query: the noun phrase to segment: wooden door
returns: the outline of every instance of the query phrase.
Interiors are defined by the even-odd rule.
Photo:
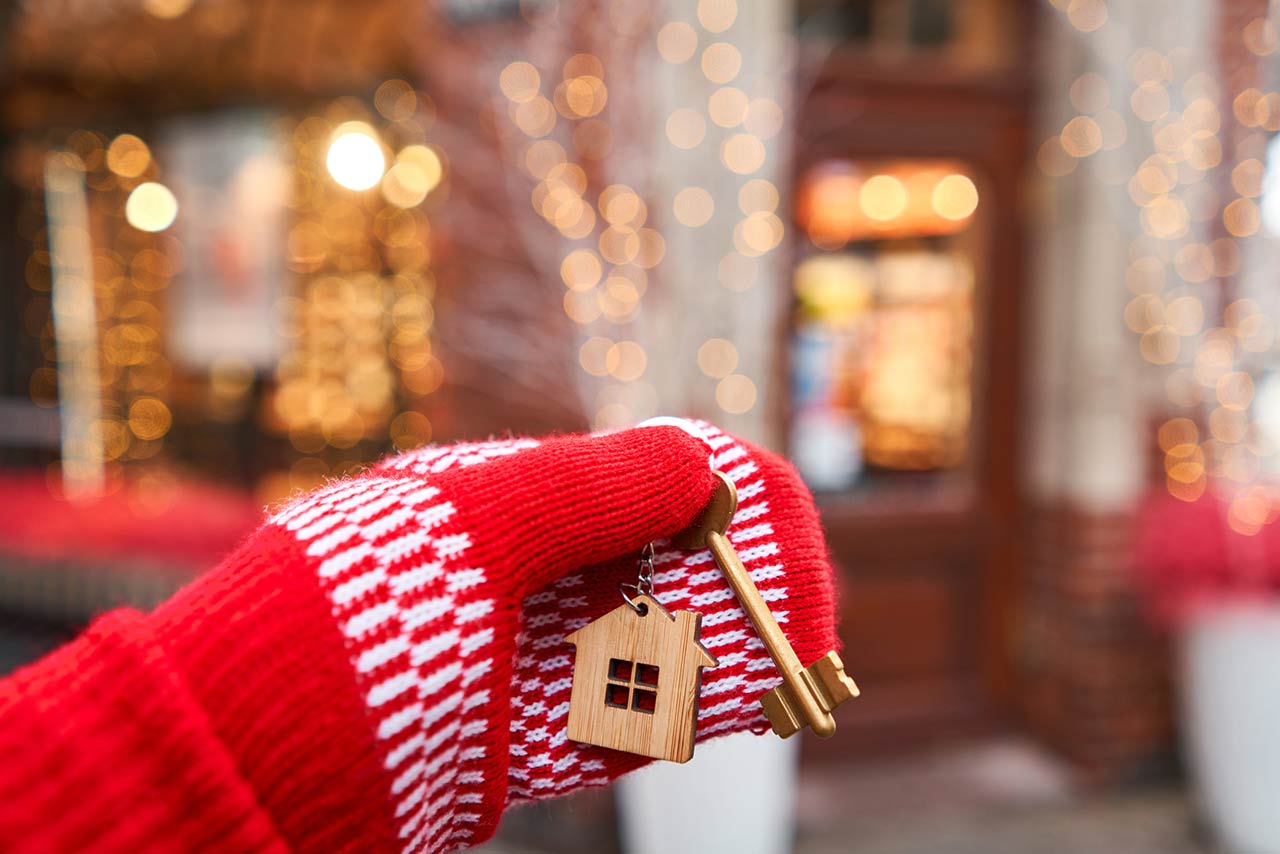
[[[841,627],[847,670],[861,685],[864,697],[841,710],[838,744],[848,750],[892,750],[933,738],[999,726],[1014,690],[1012,633],[1016,590],[1014,521],[1017,487],[1017,434],[1022,236],[1018,195],[1025,147],[1025,91],[1022,83],[961,83],[941,75],[907,77],[836,63],[820,79],[801,113],[795,182],[796,305],[790,329],[788,447],[813,484],[843,585]],[[976,192],[976,209],[957,208],[939,182],[952,174],[948,188]],[[830,345],[824,358],[842,365],[823,377],[807,335]],[[960,284],[927,284],[939,268]],[[806,264],[819,269],[818,281],[807,281]],[[860,445],[856,454],[841,449],[850,439]],[[812,292],[833,308],[813,307]],[[926,203],[911,198],[932,191]]]

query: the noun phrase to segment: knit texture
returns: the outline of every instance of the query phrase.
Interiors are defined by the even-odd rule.
[[[634,579],[638,552],[658,540],[654,593],[667,608],[701,611],[704,641],[721,663],[703,674],[698,737],[766,727],[757,700],[781,680],[708,553],[672,551],[662,539],[690,525],[712,495],[712,467],[726,471],[739,488],[740,505],[729,535],[805,665],[835,646],[832,576],[812,502],[790,466],[775,456],[702,425],[703,442],[671,427],[643,428],[600,436],[490,442],[419,450],[390,459],[360,477],[336,483],[289,504],[222,565],[147,617],[126,612],[103,619],[82,640],[0,684],[0,839],[26,850],[443,851],[475,844],[491,836],[506,805],[609,782],[645,759],[566,740],[573,651],[563,637],[620,604],[617,582]]]

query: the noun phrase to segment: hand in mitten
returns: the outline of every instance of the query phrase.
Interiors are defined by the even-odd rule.
[[[153,678],[182,685],[200,720],[183,731],[184,777],[212,779],[233,767],[242,790],[226,805],[211,796],[170,812],[169,823],[201,821],[199,828],[165,828],[176,847],[197,848],[190,835],[208,834],[209,813],[221,824],[221,846],[300,850],[437,851],[472,845],[490,837],[506,805],[605,783],[648,760],[566,739],[573,652],[563,637],[621,604],[618,582],[633,580],[643,546],[656,540],[654,595],[668,609],[702,613],[702,642],[719,661],[703,673],[697,723],[698,739],[744,729],[767,730],[757,699],[781,679],[708,552],[680,552],[662,544],[694,521],[713,493],[713,468],[726,472],[738,487],[739,507],[728,535],[805,666],[835,646],[832,576],[812,501],[792,469],[778,457],[703,425],[700,439],[673,427],[640,428],[599,436],[502,441],[424,449],[394,457],[361,476],[333,484],[288,505],[221,566],[146,618],[121,616],[89,633],[79,656],[143,658]],[[132,711],[138,721],[164,721],[178,712],[147,707]],[[18,805],[13,815],[39,814],[38,804]],[[204,728],[218,747],[199,749]]]

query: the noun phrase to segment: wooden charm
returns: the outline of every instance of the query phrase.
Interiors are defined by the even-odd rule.
[[[717,661],[699,641],[701,614],[689,611],[667,612],[653,596],[643,593],[632,598],[633,604],[623,604],[565,638],[576,647],[567,736],[574,741],[682,763],[692,758],[702,667],[716,667]]]

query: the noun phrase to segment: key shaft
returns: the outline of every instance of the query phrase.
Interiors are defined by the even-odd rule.
[[[804,668],[797,655],[726,535],[718,531],[707,531],[705,542],[778,669],[802,715],[815,734],[825,738],[834,733],[836,726],[833,716],[821,707],[811,686],[804,679]]]

